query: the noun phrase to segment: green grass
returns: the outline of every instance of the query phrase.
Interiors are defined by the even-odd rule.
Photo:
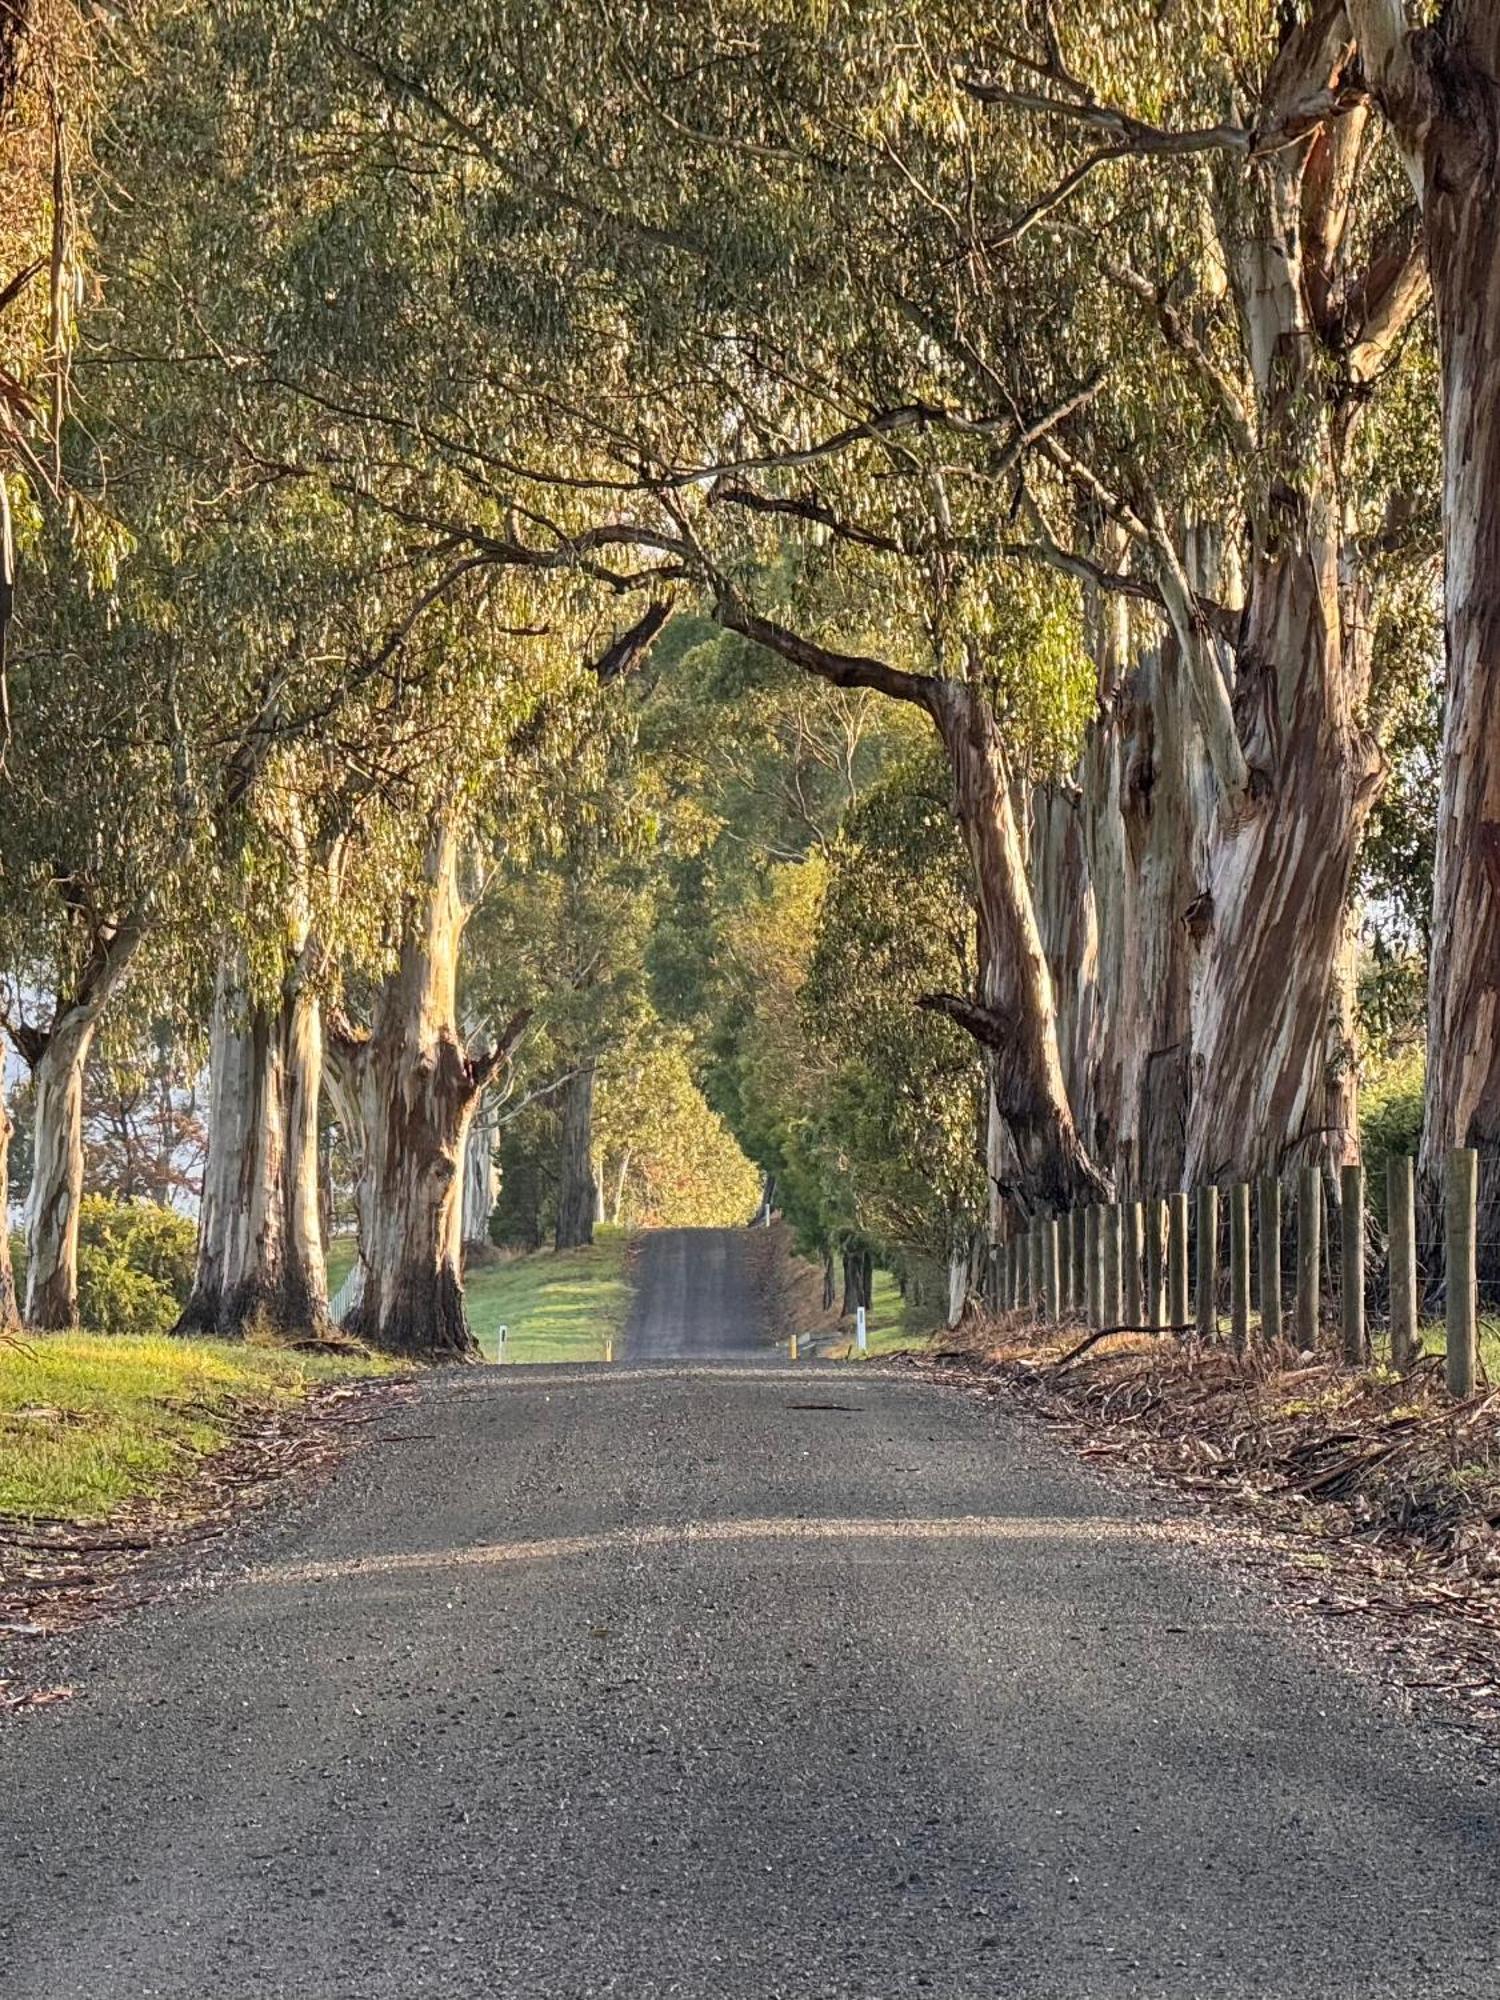
[[[28,1336],[0,1345],[0,1514],[101,1520],[127,1500],[160,1491],[253,1420],[301,1402],[313,1385],[380,1373],[387,1364],[360,1358],[296,1353],[272,1347],[156,1337],[107,1336],[83,1333]]]
[[[877,1268],[872,1279],[872,1302],[867,1315],[867,1344],[870,1357],[898,1351],[921,1343],[941,1319],[941,1305],[933,1303],[914,1308],[903,1299],[895,1278],[889,1272]],[[853,1353],[854,1333],[851,1325],[846,1341],[828,1350],[836,1359]]]
[[[357,1252],[357,1240],[354,1234],[335,1236],[328,1244],[326,1256],[326,1268],[328,1289],[330,1298],[334,1297],[348,1276],[354,1264]]]
[[[592,1248],[559,1254],[547,1251],[512,1258],[503,1263],[470,1271],[465,1278],[465,1297],[471,1324],[488,1358],[495,1359],[499,1325],[508,1326],[506,1362],[600,1361],[623,1324],[631,1293],[626,1270],[626,1233],[601,1225]],[[336,1293],[354,1262],[355,1240],[339,1236],[329,1245],[327,1267],[330,1296]]]
[[[627,1239],[623,1230],[601,1227],[591,1248],[560,1253],[545,1251],[514,1258],[498,1266],[470,1272],[464,1287],[470,1322],[487,1356],[495,1359],[498,1326],[507,1325],[506,1363],[603,1361],[610,1343],[623,1326],[632,1290],[627,1272]]]

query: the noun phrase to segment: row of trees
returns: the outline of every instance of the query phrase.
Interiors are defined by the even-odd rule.
[[[1113,1189],[1125,1196],[1356,1155],[1360,882],[1420,896],[1421,800],[1404,781],[1447,663],[1429,936],[1433,987],[1423,1170],[1457,1142],[1480,1146],[1488,1193],[1500,1185],[1490,854],[1500,810],[1491,762],[1490,325],[1498,30],[1480,0],[1455,0],[1427,27],[1389,0],[1184,5],[1163,18],[1070,0],[860,0],[795,14],[735,0],[615,9],[491,0],[459,18],[366,0],[276,10],[198,0],[95,27],[83,103],[106,102],[90,162],[47,113],[35,215],[57,304],[20,338],[7,486],[22,566],[10,672],[3,910],[11,1038],[36,1080],[27,1313],[47,1325],[74,1312],[80,1082],[90,1042],[119,989],[210,1026],[211,1138],[191,1325],[319,1318],[318,1104],[330,1097],[360,1159],[355,1327],[385,1345],[463,1352],[461,1167],[474,1118],[551,1006],[552,1077],[575,1165],[556,1194],[564,1239],[594,1212],[590,1036],[611,954],[460,976],[459,942],[508,901],[616,879],[644,851],[698,928],[653,906],[638,948],[650,1012],[691,1037],[695,1078],[819,1247],[912,1239],[965,1261],[976,1230]],[[804,794],[758,822],[748,797],[690,838],[730,726],[752,771],[774,753]],[[651,735],[695,647],[743,678],[689,748]],[[984,1060],[981,1157],[971,1143],[975,1048]],[[709,938],[758,969],[705,964]]]

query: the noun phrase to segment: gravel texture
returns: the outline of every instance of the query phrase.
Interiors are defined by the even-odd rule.
[[[736,1243],[646,1244],[632,1345],[612,1368],[465,1370],[432,1377],[300,1512],[261,1517],[211,1573],[151,1609],[48,1650],[81,1697],[0,1728],[0,1990],[11,2000],[584,2000],[798,2000],[1250,1996],[1486,1996],[1498,1993],[1497,1799],[1441,1740],[1405,1725],[1352,1676],[1301,1646],[1257,1593],[1196,1555],[1151,1500],[1107,1488],[1026,1423],[897,1371],[755,1358],[642,1366],[679,1324],[694,1352],[760,1344]],[[741,1324],[699,1328],[677,1296],[688,1290],[739,1305]]]

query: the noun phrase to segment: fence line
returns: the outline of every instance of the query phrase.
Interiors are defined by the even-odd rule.
[[[1039,1218],[998,1247],[995,1260],[995,1295],[1004,1307],[1046,1321],[1084,1318],[1091,1327],[1169,1328],[1211,1342],[1220,1337],[1221,1285],[1226,1290],[1230,1340],[1236,1354],[1280,1344],[1285,1327],[1300,1350],[1316,1350],[1324,1313],[1324,1179],[1315,1166],[1297,1172],[1292,1208],[1291,1301],[1287,1311],[1286,1221],[1281,1180],[1273,1174],[1220,1189],[1213,1185],[1125,1203],[1099,1203]],[[1477,1275],[1478,1154],[1457,1148],[1446,1159],[1442,1226],[1447,1387],[1457,1399],[1473,1395],[1479,1368]],[[1404,1373],[1422,1352],[1414,1162],[1406,1157],[1388,1159],[1384,1187],[1387,1226],[1383,1271],[1378,1261],[1373,1281],[1386,1287],[1391,1364]],[[1371,1361],[1368,1189],[1362,1167],[1345,1165],[1338,1176],[1338,1231],[1330,1231],[1328,1255],[1337,1262],[1339,1350],[1347,1366],[1360,1367]],[[1221,1260],[1221,1237],[1227,1237],[1227,1264]]]

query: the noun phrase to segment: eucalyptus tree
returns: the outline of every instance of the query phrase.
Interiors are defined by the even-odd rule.
[[[1028,1199],[1065,1200],[1100,1184],[1090,1150],[1141,1124],[1153,1077],[1139,1064],[1128,1107],[1080,1111],[1099,1041],[1067,1016],[1119,1023],[1122,1048],[1160,1048],[1129,966],[1163,965],[1187,1015],[1185,1170],[1207,1176],[1353,1150],[1353,1062],[1344,973],[1351,868],[1382,760],[1367,719],[1369,547],[1396,541],[1409,501],[1388,475],[1373,401],[1421,308],[1425,280],[1402,178],[1354,88],[1338,9],[1287,27],[1271,6],[1192,10],[1159,28],[1089,8],[1049,10],[1040,35],[1015,11],[859,7],[787,22],[750,7],[623,11],[583,108],[571,86],[590,10],[565,7],[524,37],[505,5],[487,8],[482,38],[436,17],[398,23],[371,0],[324,17],[331,56],[383,95],[400,172],[463,158],[481,224],[500,214],[534,260],[523,281],[564,332],[573,373],[545,394],[574,455],[564,502],[592,480],[591,534],[634,541],[713,596],[716,617],[836,685],[877,688],[926,712],[947,745],[982,902],[985,974],[963,1018],[987,1040]],[[1073,699],[1060,646],[1007,645],[1006,630],[1087,626],[1081,588],[1135,607],[1125,655],[1101,662],[1102,754],[1081,766],[1087,834],[1063,845],[1090,923],[1048,963],[1013,785],[1068,758],[1058,731],[1040,760],[1013,710]],[[1118,801],[1172,836],[1131,842]],[[1051,597],[1017,565],[1049,565],[1069,581]],[[776,565],[788,536],[801,538],[794,589]],[[1135,1142],[1121,1162],[1126,1179],[1155,1173]],[[871,635],[862,647],[833,639],[830,615]],[[687,79],[678,60],[684,36],[706,56]]]
[[[581,129],[569,80],[594,25],[587,9],[562,9],[544,26],[494,7],[480,36],[437,15],[395,23],[380,6],[350,5],[319,16],[318,89],[344,97],[343,130],[365,131],[357,172],[385,189],[385,206],[421,214],[430,239],[433,180],[462,176],[463,204],[442,220],[446,283],[440,366],[413,383],[410,344],[403,348],[399,412],[362,356],[358,386],[301,387],[389,440],[380,503],[487,560],[564,563],[608,590],[653,591],[678,580],[710,598],[716,618],[828,683],[910,701],[945,741],[983,905],[983,993],[947,1002],[986,1037],[1015,1158],[1007,1173],[1028,1200],[1066,1201],[1103,1184],[1077,1130],[1057,1055],[1055,1007],[1009,780],[1029,743],[1003,747],[990,711],[991,682],[1010,678],[1012,708],[1027,707],[1006,633],[1048,623],[1056,590],[1033,579],[1011,592],[1020,610],[1008,620],[951,533],[954,497],[934,471],[923,433],[974,441],[989,486],[1002,485],[1026,448],[1090,398],[1092,386],[1069,379],[1055,403],[1036,402],[1023,414],[942,410],[943,371],[922,358],[908,318],[888,294],[870,337],[858,333],[859,394],[842,375],[850,326],[872,301],[804,290],[808,264],[862,214],[871,176],[866,157],[844,187],[842,161],[820,174],[804,240],[795,241],[806,188],[767,175],[761,139],[706,150],[737,163],[730,174],[703,174],[696,134],[677,145],[644,139],[630,52],[617,50]],[[897,559],[895,581],[860,571],[860,623],[893,622],[896,659],[831,644],[812,601],[801,629],[754,602],[749,562],[764,560],[789,529],[831,533],[841,550]],[[755,472],[836,461],[846,450],[855,492],[873,487],[879,524],[848,532],[825,496],[809,503],[757,484]],[[855,420],[805,454],[784,439],[852,406]],[[901,401],[870,423],[866,390],[900,377]],[[823,49],[795,49],[797,86],[812,87]],[[786,364],[787,342],[807,335],[808,383]],[[1077,679],[1065,647],[1056,647],[1066,707]],[[620,205],[613,155],[629,152],[628,201]],[[763,280],[794,318],[777,322],[764,310]],[[533,332],[525,367],[513,357],[523,317]],[[521,413],[547,445],[544,461],[527,444]],[[793,151],[794,180],[817,155]],[[726,433],[738,433],[746,451],[724,451]],[[839,593],[813,578],[827,609]],[[784,89],[764,115],[782,117]],[[672,60],[659,38],[651,60]]]
[[[1422,210],[1441,349],[1447,699],[1438,823],[1423,1173],[1430,1197],[1436,1197],[1447,1149],[1469,1145],[1481,1150],[1482,1276],[1492,1286],[1500,1277],[1500,1049],[1497,1045],[1493,937],[1500,911],[1500,761],[1493,722],[1500,699],[1500,622],[1497,618],[1496,482],[1500,475],[1500,316],[1494,288],[1500,233],[1500,14],[1484,0],[1453,0],[1432,18],[1425,7],[1411,14],[1401,0],[1348,0],[1365,76],[1396,137]]]
[[[4,1028],[31,1071],[34,1090],[32,1179],[27,1202],[27,1321],[40,1327],[69,1326],[77,1317],[77,1233],[84,1172],[82,1117],[85,1067],[101,1018],[125,979],[141,967],[158,982],[179,978],[185,940],[179,921],[191,884],[201,884],[201,815],[192,778],[193,720],[184,710],[177,647],[158,594],[162,576],[134,570],[110,598],[91,589],[63,548],[44,579],[38,575],[13,629],[12,730],[0,850],[6,893],[0,900],[0,958],[6,977]]]

